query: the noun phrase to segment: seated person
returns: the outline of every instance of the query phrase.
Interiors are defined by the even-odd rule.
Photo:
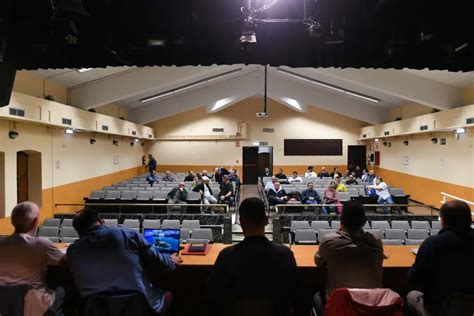
[[[321,293],[317,293],[314,298],[317,315],[323,315],[326,300],[336,288],[381,288],[383,272],[382,264],[385,257],[383,251],[383,246],[381,240],[373,234],[368,232],[364,232],[363,227],[366,222],[365,211],[361,203],[353,201],[349,201],[344,204],[343,211],[341,215],[341,223],[339,231],[335,233],[329,233],[320,244],[319,249],[314,258],[315,263],[318,267],[325,266],[327,270],[327,278],[326,291],[325,295]]]
[[[148,174],[146,178],[146,182],[150,184],[151,187],[153,187],[154,183],[158,182],[157,181],[155,171],[156,170],[152,170],[151,173]]]
[[[336,176],[335,181],[337,185],[336,191],[341,192],[347,192],[348,190],[346,186],[341,182],[341,178]]]
[[[355,178],[360,179],[362,175],[362,171],[360,167],[361,166],[356,166],[354,171],[355,177]]]
[[[15,230],[12,235],[0,239],[0,285],[6,286],[11,285],[29,285],[30,289],[25,297],[25,315],[30,315],[27,311],[26,306],[30,306],[30,309],[36,311],[33,315],[43,315],[48,311],[53,313],[60,312],[64,297],[64,289],[59,288],[55,291],[47,288],[46,279],[47,265],[62,265],[66,263],[66,257],[49,239],[35,236],[37,231],[39,218],[40,214],[38,206],[32,202],[24,202],[16,205],[11,214],[11,222]]]
[[[342,178],[342,174],[339,172],[338,167],[335,167],[333,172],[330,175],[331,178],[335,179],[337,177]]]
[[[367,169],[363,169],[362,171],[362,175],[360,177],[363,182],[368,182],[367,179],[369,175]]]
[[[272,176],[271,179],[271,181],[267,182],[265,186],[264,190],[268,193],[269,190],[273,188],[274,188],[274,184],[277,182],[277,178],[274,176]]]
[[[274,188],[270,189],[267,194],[268,198],[269,205],[272,206],[279,204],[286,204],[288,200],[288,197],[286,191],[282,188],[280,183],[275,181]]]
[[[307,172],[305,173],[305,177],[308,178],[313,178],[317,177],[317,175],[314,171],[314,170],[313,166],[309,166]]]
[[[282,315],[290,315],[291,303],[296,291],[296,263],[292,251],[286,246],[269,241],[265,236],[265,227],[268,223],[268,219],[263,201],[257,198],[247,198],[241,202],[239,210],[240,222],[245,238],[241,243],[227,247],[221,251],[209,275],[208,284],[208,297],[216,315],[233,315],[232,307],[247,300],[270,301],[276,308],[275,314]]]
[[[200,193],[203,204],[215,204],[217,203],[217,199],[213,196],[213,192],[210,186],[209,182],[209,178],[206,176],[201,176],[201,178],[199,184],[194,187],[192,191],[198,192]]]
[[[375,182],[375,180],[377,177],[374,170],[372,169],[371,169],[365,181],[370,183],[371,184]]]
[[[351,175],[351,171],[350,170],[346,170],[346,171],[343,176],[343,178],[347,178]]]
[[[165,175],[162,179],[162,181],[169,182],[174,182],[174,178],[172,176],[170,171],[166,171]]]
[[[324,195],[324,204],[334,204],[334,206],[325,206],[324,205],[322,215],[326,215],[330,213],[339,213],[338,204],[340,204],[338,197],[337,190],[336,190],[338,185],[333,181],[332,180],[326,189],[325,188]]]
[[[297,171],[293,171],[292,175],[293,176],[288,179],[289,183],[293,183],[293,182],[297,183],[301,183],[303,182],[301,177],[299,177]]]
[[[222,177],[229,174],[229,172],[226,168],[222,167],[217,167],[219,168],[215,168],[214,175],[214,181],[220,184],[221,182],[222,184]]]
[[[237,187],[240,185],[240,179],[237,172],[235,170],[231,170],[233,171],[230,171],[228,175],[229,179],[233,184],[234,182]]]
[[[287,180],[287,176],[283,173],[283,169],[279,168],[278,171],[277,175],[276,173],[275,176],[276,178],[280,180]]]
[[[458,293],[474,295],[474,281],[472,271],[474,264],[474,232],[471,226],[471,211],[467,203],[455,199],[442,205],[440,212],[442,230],[436,235],[430,237],[423,242],[418,251],[415,262],[408,275],[409,281],[417,291],[408,292],[407,303],[411,310],[421,316],[428,315],[439,316],[444,315],[442,307],[447,297],[453,294]]]
[[[185,183],[184,182],[180,182],[178,186],[172,189],[167,195],[169,204],[186,204],[187,202],[188,193],[185,187]]]
[[[265,167],[265,169],[263,175],[263,176],[268,177],[268,176],[272,176],[272,173],[268,167]]]
[[[195,179],[194,178],[195,175],[193,171],[188,171],[188,173],[184,179],[185,182],[191,182]]]
[[[219,203],[223,203],[225,204],[232,205],[234,200],[234,188],[227,175],[223,175],[225,176],[222,176],[222,183],[221,183],[219,188],[218,197]]]
[[[127,291],[135,291],[143,294],[147,300],[150,308],[159,313],[165,312],[171,304],[172,296],[170,292],[165,292],[151,285],[147,278],[144,267],[150,267],[155,272],[162,273],[173,270],[182,260],[176,253],[170,255],[160,253],[142,237],[140,233],[125,227],[111,228],[104,225],[102,220],[94,210],[86,209],[75,216],[73,220],[73,226],[81,238],[68,247],[67,255],[78,292],[82,298],[104,292]]]
[[[314,185],[312,182],[308,182],[307,187],[302,193],[302,203],[305,204],[320,204],[321,201],[317,191],[314,190]]]
[[[326,177],[330,177],[330,174],[326,171],[326,167],[323,166],[321,169],[322,170],[318,173],[317,177],[321,178]]]
[[[368,190],[374,189],[375,190],[378,197],[377,203],[382,204],[394,204],[393,200],[388,190],[388,186],[387,185],[383,180],[383,179],[379,177],[375,179],[375,185],[370,186],[366,186]],[[390,211],[388,207],[384,207],[383,209],[385,214],[388,214]]]
[[[346,180],[346,185],[357,185],[358,183],[356,179],[355,180],[354,175],[350,174],[352,175],[349,175],[347,182]]]

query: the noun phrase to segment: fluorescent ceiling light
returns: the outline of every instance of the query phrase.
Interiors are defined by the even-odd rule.
[[[137,142],[141,141],[137,138],[135,138],[134,141],[135,143],[139,143]]]
[[[83,73],[91,70],[94,68],[81,68],[76,70],[80,73]]]
[[[208,77],[204,79],[173,89],[160,93],[141,99],[140,100],[141,103],[144,103],[163,98],[177,93],[189,90],[196,87],[201,86],[220,79],[233,75],[242,71],[242,68],[232,70],[214,76]]]
[[[456,134],[464,134],[466,132],[465,128],[457,128],[455,131]]]
[[[234,98],[226,98],[222,99],[221,99],[217,101],[216,101],[211,110],[211,112],[212,112],[216,111],[221,108],[228,104],[234,100]]]
[[[303,109],[297,100],[296,100],[289,98],[284,97],[281,99],[292,107],[299,111],[303,111]]]
[[[299,74],[282,68],[277,68],[277,71],[291,77],[299,79],[322,87],[342,93],[369,101],[377,103],[381,101],[379,99],[362,94],[349,90],[327,83],[308,77]]]
[[[71,135],[74,134],[74,130],[70,128],[66,128],[65,130],[65,134]]]

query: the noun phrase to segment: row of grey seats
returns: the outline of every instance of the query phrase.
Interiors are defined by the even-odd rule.
[[[164,191],[169,192],[171,189],[178,186],[178,184],[166,185],[160,184],[156,184],[153,186],[148,185],[150,184],[143,184],[139,185],[135,184],[119,184],[121,185],[116,185],[104,187],[100,190],[109,191],[113,191],[117,190],[121,191],[125,190],[144,191],[142,190]],[[210,186],[212,190],[217,190],[219,187],[219,185],[215,184],[210,185]],[[189,191],[193,190],[191,185],[186,185],[185,189]]]
[[[124,191],[108,191],[101,190],[92,192],[88,200],[136,200],[140,201],[157,200],[168,200],[168,191],[155,191],[151,190],[141,191],[134,191],[130,190]],[[188,191],[188,201],[196,201],[201,199],[199,192]]]
[[[402,229],[388,229],[384,230],[380,229],[363,229],[367,232],[369,232],[381,239],[384,244],[403,245],[403,244],[412,245],[417,245],[422,243],[427,238],[431,236],[437,235],[440,229],[433,229],[433,228],[428,231],[425,229],[409,229],[406,231]],[[296,229],[290,236],[290,242],[293,241],[298,244],[312,244],[321,243],[327,235],[327,234],[336,232],[336,229],[330,228],[332,229],[318,229],[317,231],[313,229]]]
[[[411,223],[407,220],[392,220],[391,222],[384,220],[372,220],[371,222],[367,221],[363,229],[381,229],[383,232],[387,229],[403,229],[405,232],[409,229],[423,229],[427,230],[434,229],[441,229],[441,223],[438,221],[426,221],[412,220]],[[315,220],[310,222],[308,221],[292,221],[290,229],[293,232],[298,229],[311,229],[315,230],[324,229],[339,229],[340,225],[340,221],[333,220],[332,222],[326,221],[321,221]]]

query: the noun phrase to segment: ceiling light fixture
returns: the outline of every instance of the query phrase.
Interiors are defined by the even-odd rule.
[[[465,128],[456,128],[455,133],[458,134],[464,134],[466,132]]]
[[[330,84],[305,76],[299,74],[282,68],[277,68],[277,71],[291,77],[299,79],[322,87],[342,93],[359,98],[369,101],[377,103],[381,101],[379,99],[365,95],[349,90]]]
[[[214,76],[208,77],[204,79],[173,89],[160,93],[141,99],[140,100],[141,103],[145,103],[172,95],[181,92],[186,91],[193,88],[204,85],[211,82],[230,76],[240,72],[242,72],[242,68],[232,70]]]
[[[65,130],[65,134],[71,135],[74,134],[74,129],[70,128],[66,128]]]
[[[75,70],[80,73],[83,73],[91,70],[94,68],[82,68]]]

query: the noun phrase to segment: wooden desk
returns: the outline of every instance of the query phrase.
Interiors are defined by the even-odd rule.
[[[383,264],[384,268],[410,268],[413,264],[416,256],[410,251],[418,246],[404,246],[386,245],[384,248],[384,253],[388,258],[384,260]],[[206,255],[183,255],[183,266],[213,266],[220,251],[231,245],[225,244],[213,244],[208,254]],[[291,248],[294,254],[298,268],[315,268],[314,259],[314,255],[318,249],[318,245],[292,245]],[[60,249],[64,249],[69,245],[58,243],[57,245]]]

